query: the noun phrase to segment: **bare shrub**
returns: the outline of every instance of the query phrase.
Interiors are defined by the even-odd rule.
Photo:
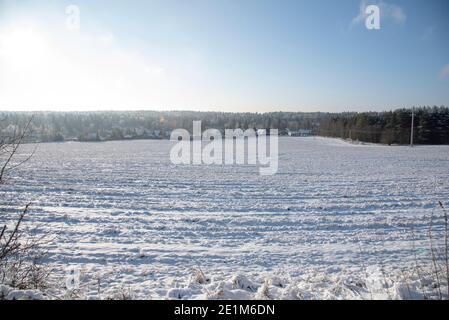
[[[1,219],[4,221],[3,226],[0,225],[0,284],[6,285],[12,288],[22,290],[31,289],[46,290],[48,283],[48,277],[50,272],[43,262],[46,252],[41,249],[45,241],[45,236],[37,238],[32,236],[23,225],[30,208],[30,204],[26,204],[24,209],[20,212],[16,218]],[[16,126],[13,133],[9,136],[0,138],[0,187],[5,184],[7,175],[30,159],[34,152],[23,159],[16,159],[18,154],[19,148],[22,144],[29,130],[32,118],[26,124],[24,128],[20,129]]]
[[[415,265],[412,274],[406,279],[407,283],[414,277],[417,278],[422,296],[424,300],[436,299],[441,300],[445,300],[449,299],[449,227],[447,210],[440,200],[438,204],[440,215],[436,215],[433,211],[430,218],[428,234],[429,249],[430,253],[427,260],[418,259],[416,254],[417,250],[413,240],[413,250]]]
[[[432,214],[431,223],[429,229],[430,248],[432,261],[433,273],[439,297],[442,300],[446,294],[446,299],[449,299],[449,226],[447,209],[440,200],[438,204],[442,214],[440,217],[440,226],[442,223],[443,229],[443,234],[439,236],[436,240],[433,233],[434,217]],[[443,290],[445,291],[443,295]]]
[[[195,267],[192,269],[191,282],[191,283],[206,284],[210,283],[210,279],[207,277],[206,277],[204,273],[200,267]]]

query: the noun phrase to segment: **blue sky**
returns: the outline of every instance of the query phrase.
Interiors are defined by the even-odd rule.
[[[100,1],[30,1],[0,0],[0,110],[59,110],[140,109],[169,110],[179,109],[229,111],[347,111],[381,110],[418,105],[449,105],[449,2],[445,0],[346,0],[270,1],[266,0]],[[381,8],[381,30],[367,30],[360,10],[372,3]],[[80,30],[69,30],[66,26],[66,6],[73,4],[80,9]]]

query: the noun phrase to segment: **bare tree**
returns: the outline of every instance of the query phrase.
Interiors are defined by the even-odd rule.
[[[0,224],[0,284],[5,284],[14,289],[45,289],[49,272],[45,266],[40,263],[45,254],[41,247],[45,241],[44,237],[36,238],[27,233],[26,229],[22,227],[29,212],[31,203],[27,203],[18,215],[18,217],[2,219],[4,222],[2,227]],[[0,187],[6,183],[6,178],[9,173],[23,164],[33,156],[34,152],[22,159],[18,155],[19,149],[29,131],[32,120],[32,117],[21,130],[16,125],[13,132],[6,136],[0,137]]]
[[[28,121],[23,129],[19,129],[16,125],[14,128],[14,132],[12,134],[4,136],[0,138],[0,184],[4,184],[5,182],[6,175],[13,170],[29,160],[34,155],[34,151],[28,156],[24,159],[16,162],[13,161],[18,152],[19,148],[24,141],[25,137],[29,132],[32,121],[32,116]]]

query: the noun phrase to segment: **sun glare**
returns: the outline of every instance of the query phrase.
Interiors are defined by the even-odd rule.
[[[5,33],[0,34],[0,54],[7,64],[22,67],[31,67],[39,63],[41,63],[49,49],[48,45],[43,35],[30,28],[25,28],[21,29],[13,29]]]

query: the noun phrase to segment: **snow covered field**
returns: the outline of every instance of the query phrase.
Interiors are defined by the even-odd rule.
[[[67,270],[72,266],[81,267],[80,298],[113,298],[125,294],[130,297],[148,299],[183,298],[329,298],[333,299],[382,298],[404,298],[404,274],[411,272],[417,259],[429,259],[428,233],[430,214],[438,214],[438,200],[447,203],[449,196],[449,146],[425,146],[413,148],[399,146],[355,145],[334,139],[318,138],[279,138],[279,170],[276,176],[260,176],[255,166],[175,166],[169,162],[169,152],[172,142],[155,140],[96,143],[74,143],[26,145],[25,152],[37,147],[35,156],[11,176],[9,183],[0,189],[1,223],[5,216],[13,214],[9,209],[32,202],[32,210],[27,223],[38,234],[49,231],[55,240],[49,245],[49,263],[53,264],[55,284],[63,291]],[[419,296],[416,282],[410,281],[406,292],[411,296]]]

